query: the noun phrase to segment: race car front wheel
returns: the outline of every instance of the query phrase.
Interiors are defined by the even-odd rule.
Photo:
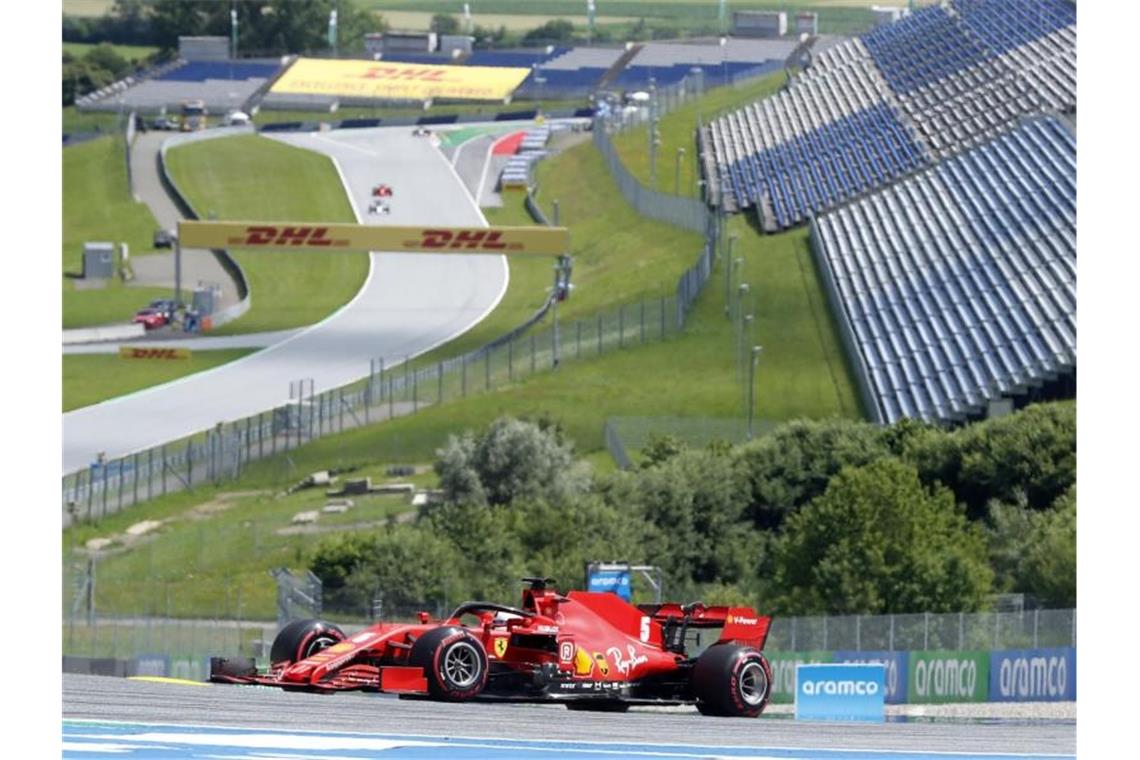
[[[750,647],[728,644],[719,644],[711,647],[699,657],[692,673],[692,689],[697,701],[697,707],[701,714],[728,717],[756,717],[763,711],[770,697],[772,680],[770,665],[760,652]]]
[[[460,627],[447,627],[428,631],[416,640],[409,655],[409,664],[423,668],[431,696],[439,699],[457,701],[475,696],[483,690],[488,678],[488,662],[485,650],[481,641]]]
[[[275,664],[282,662],[295,663],[308,657],[345,639],[345,635],[337,626],[323,621],[310,619],[294,621],[286,625],[277,635],[272,646],[270,660]]]

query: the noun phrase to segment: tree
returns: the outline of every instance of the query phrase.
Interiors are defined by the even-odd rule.
[[[845,466],[857,466],[869,463],[889,453],[882,430],[868,423],[839,419],[814,421],[798,420],[781,425],[772,433],[739,449],[738,455],[748,479],[751,493],[748,513],[759,528],[778,529],[790,513],[823,493],[831,478]]]
[[[529,31],[523,36],[523,45],[534,45],[553,42],[567,42],[573,39],[574,26],[570,21],[563,19],[555,19]]]
[[[644,469],[657,466],[675,457],[685,451],[687,447],[683,441],[671,434],[651,433],[646,444],[641,451],[642,462],[640,466]]]
[[[818,499],[788,517],[782,537],[774,545],[772,585],[777,592],[772,600],[776,610],[789,614],[869,614],[966,611],[980,609],[990,591],[993,574],[986,561],[985,544],[979,527],[967,523],[964,514],[955,506],[952,493],[943,488],[925,489],[914,466],[889,457],[860,467],[844,467]]]
[[[744,510],[747,503],[747,481],[734,457],[698,450],[683,452],[658,465],[642,470],[619,473],[606,483],[603,492],[608,503],[635,518],[639,516],[648,523],[644,544],[644,559],[662,567],[672,583],[736,582],[748,575],[752,566],[757,537],[750,529]]]
[[[1016,502],[1019,493],[1024,493],[1027,505],[1032,509],[1045,510],[1076,481],[1076,411],[1074,402],[1056,402],[1032,405],[1012,415],[983,421],[949,433],[932,432],[909,441],[903,456],[916,464],[923,479],[928,484],[939,482],[951,489],[959,501],[966,504],[968,515],[973,519],[984,518],[989,501]]]
[[[428,29],[440,35],[455,35],[460,33],[460,21],[454,16],[449,14],[439,13],[433,15]]]
[[[112,45],[108,43],[101,43],[88,51],[84,56],[83,60],[90,68],[103,70],[109,73],[113,80],[126,76],[132,69],[132,64],[117,53]]]
[[[587,490],[590,484],[587,465],[574,462],[572,443],[561,441],[557,427],[543,428],[538,424],[505,417],[494,421],[486,432],[478,436],[450,436],[446,447],[437,451],[436,471],[449,501],[468,503],[506,504],[518,498],[544,499],[556,504]]]
[[[985,527],[990,562],[995,572],[995,585],[1000,591],[1031,594],[1041,604],[1048,607],[1071,607],[1076,605],[1076,491],[1074,486],[1057,499],[1048,510],[1032,510],[1024,497],[1014,503],[990,502]]]

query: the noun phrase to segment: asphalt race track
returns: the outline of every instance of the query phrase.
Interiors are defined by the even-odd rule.
[[[95,757],[91,750],[68,750],[68,744],[85,747],[96,740],[122,743],[122,735],[136,735],[132,741],[194,747],[211,743],[259,755],[210,748],[210,757],[550,757],[713,757],[788,758],[825,757],[840,760],[872,757],[913,758],[1046,757],[1072,757],[1076,750],[1074,723],[802,723],[787,719],[711,719],[686,708],[663,710],[635,709],[625,714],[574,713],[559,707],[529,705],[451,704],[354,693],[323,695],[284,692],[272,688],[150,682],[106,677],[65,674],[63,678],[64,757]],[[308,749],[310,754],[265,754],[267,750]],[[150,725],[106,726],[102,722],[125,722]],[[165,757],[203,756],[194,754],[154,755]]]
[[[252,415],[288,402],[290,381],[312,378],[316,393],[367,376],[371,359],[383,358],[388,368],[456,337],[480,321],[500,300],[508,283],[508,269],[503,256],[372,253],[370,273],[363,287],[350,303],[324,321],[252,355],[209,371],[64,414],[63,472],[84,468],[101,452],[112,458],[175,440],[226,421]],[[285,135],[274,138],[334,157],[357,212],[364,224],[486,226],[485,220],[453,168],[428,138],[412,136],[409,127]],[[389,215],[368,214],[372,186],[381,182],[393,186]]]

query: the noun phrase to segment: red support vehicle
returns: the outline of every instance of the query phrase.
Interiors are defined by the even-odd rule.
[[[464,602],[447,619],[434,621],[422,612],[418,623],[377,623],[348,638],[336,625],[316,620],[295,621],[284,627],[274,641],[268,671],[260,672],[251,658],[211,658],[211,682],[268,685],[286,689],[319,692],[358,690],[395,693],[408,698],[529,702],[563,702],[571,709],[621,712],[633,705],[693,704],[705,715],[755,717],[765,709],[771,692],[771,669],[762,651],[772,619],[745,607],[706,607],[700,603],[632,606],[614,594],[573,591],[564,596],[553,589],[553,579],[527,578],[520,608],[489,602]],[[685,651],[689,634],[720,629],[715,641],[696,657]]]

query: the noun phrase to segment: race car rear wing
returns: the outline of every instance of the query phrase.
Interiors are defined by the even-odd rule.
[[[664,627],[669,628],[680,626],[682,630],[690,628],[699,629],[722,628],[718,643],[736,642],[762,649],[766,641],[772,617],[759,615],[753,608],[720,606],[706,607],[698,602],[688,605],[669,603],[658,605],[638,605],[639,609]]]

